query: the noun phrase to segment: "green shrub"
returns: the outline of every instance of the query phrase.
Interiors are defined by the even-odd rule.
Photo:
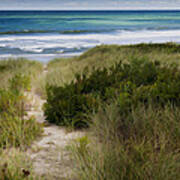
[[[78,127],[87,127],[87,119],[88,121],[87,113],[91,113],[95,110],[97,109],[97,100],[90,94],[81,94],[81,91],[79,91],[77,85],[76,87],[72,85],[69,85],[65,87],[67,88],[57,87],[48,87],[47,90],[48,100],[47,98],[48,103],[45,104],[45,114],[47,117],[49,122],[58,124],[59,125],[64,125]]]
[[[135,59],[149,59],[152,61],[156,61],[157,63],[166,64],[176,63],[179,66],[180,45],[173,43],[164,43],[162,44],[148,44],[126,45],[121,46],[117,45],[104,45],[98,46],[87,51],[78,57],[64,58],[58,58],[53,60],[48,63],[48,72],[46,75],[45,81],[49,84],[53,86],[62,86],[65,84],[70,82],[75,79],[75,74],[77,73],[81,74],[86,66],[88,68],[90,74],[93,70],[93,67],[100,68],[109,68],[116,63],[120,61],[126,63]],[[41,78],[38,83],[42,88],[43,83]],[[46,95],[45,91],[42,92]],[[140,81],[143,77],[142,75]]]
[[[119,62],[110,68],[94,69],[89,76],[88,73],[76,74],[76,79],[69,84],[62,87],[51,86],[47,86],[47,102],[45,105],[45,114],[48,121],[61,125],[72,125],[80,127],[83,120],[86,126],[88,126],[89,118],[85,118],[87,114],[97,111],[99,102],[111,102],[114,98],[118,98],[120,107],[122,111],[131,108],[132,104],[134,106],[139,102],[143,102],[147,104],[152,101],[155,103],[164,105],[168,101],[176,104],[180,104],[180,72],[174,65],[168,66],[162,66],[158,61],[152,62],[144,58],[142,59],[132,59],[130,62],[126,63]]]

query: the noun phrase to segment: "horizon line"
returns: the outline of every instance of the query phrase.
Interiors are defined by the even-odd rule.
[[[0,11],[180,11],[180,9],[0,9]]]

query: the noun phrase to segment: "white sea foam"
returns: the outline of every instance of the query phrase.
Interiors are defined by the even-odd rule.
[[[8,45],[4,44],[0,44],[0,47],[6,47]]]
[[[54,34],[44,35],[46,34],[38,35],[21,35],[23,36],[17,35],[0,36],[0,41],[10,41],[27,40],[31,40],[46,41],[44,42],[51,40],[75,40],[86,40],[84,39],[91,40],[100,40],[104,42],[111,40],[118,39],[125,39],[134,38],[132,39],[141,38],[145,38],[145,39],[149,38],[162,37],[164,38],[169,37],[167,38],[173,37],[180,36],[180,30],[153,31],[151,30],[146,30],[142,31],[116,31],[116,33],[110,34],[111,33],[104,34],[106,33],[100,34],[101,33],[87,34],[66,35],[58,34]]]
[[[173,42],[180,42],[180,30],[168,30],[160,31],[147,30],[139,31],[118,31],[111,33],[78,34],[52,34],[30,35],[25,34],[23,35],[4,35],[0,36],[0,47],[5,47],[10,48],[19,49],[25,52],[32,52],[42,54],[44,50],[52,49],[56,49],[55,53],[59,54],[59,52],[63,53],[65,49],[74,49],[74,53],[75,52],[84,48],[90,48],[102,44],[128,44],[147,43],[152,42],[150,43]]]

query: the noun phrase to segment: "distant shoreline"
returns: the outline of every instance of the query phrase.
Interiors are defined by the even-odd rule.
[[[113,10],[109,9],[103,10],[77,10],[79,9],[73,10],[33,10],[29,9],[25,10],[2,10],[4,9],[0,10],[0,12],[29,12],[27,11],[36,12],[180,12],[180,9],[154,9],[154,10],[146,9],[132,10],[134,9],[130,10],[131,9],[125,10]]]
[[[69,9],[55,10],[51,9],[53,10],[48,9],[44,10],[39,9],[35,10],[31,9],[23,10],[24,9],[14,10],[13,9],[11,10],[12,9],[6,10],[2,9],[2,10],[0,8],[0,11],[14,11],[14,12],[17,11],[180,11],[180,9],[129,9],[123,10],[125,9],[118,9],[120,10],[116,9],[115,10],[109,9],[102,9],[104,10],[98,9],[93,9],[95,10],[91,9],[87,10],[75,9],[73,10]]]

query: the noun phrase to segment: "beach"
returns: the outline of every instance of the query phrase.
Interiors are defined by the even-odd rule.
[[[77,180],[158,180],[180,179],[180,125],[180,43],[180,11],[150,11],[145,11],[0,11],[0,180]]]
[[[57,57],[65,57],[76,56],[81,54],[89,49],[98,45],[107,44],[117,44],[122,45],[127,44],[150,43],[180,42],[180,11],[0,11],[0,58],[19,57],[25,57],[27,58],[46,62]]]

